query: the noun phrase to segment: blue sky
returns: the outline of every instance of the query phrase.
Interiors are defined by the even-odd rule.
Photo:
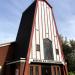
[[[16,37],[20,22],[22,14],[22,12],[34,1],[32,0],[0,0],[0,44],[3,43],[5,43],[15,41]],[[53,7],[53,9],[57,25],[57,26],[59,33],[63,35],[63,36],[68,38],[69,39],[75,39],[75,7],[74,9],[75,5],[75,1],[73,0],[48,0],[48,1]]]

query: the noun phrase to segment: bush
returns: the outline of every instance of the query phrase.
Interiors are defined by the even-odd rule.
[[[69,72],[69,75],[75,75],[75,72]]]

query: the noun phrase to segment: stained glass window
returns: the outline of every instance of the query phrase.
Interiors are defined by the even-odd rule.
[[[47,38],[45,38],[44,40],[43,38],[44,48],[44,58],[45,60],[49,60],[53,59],[53,50],[52,45],[52,41]]]

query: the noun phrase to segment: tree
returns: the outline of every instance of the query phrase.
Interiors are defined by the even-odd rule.
[[[75,41],[74,40],[70,40],[70,44],[72,48],[73,52],[75,49]]]
[[[70,40],[70,42],[72,53],[71,51],[69,58],[70,56],[70,62],[69,60],[70,65],[70,69],[73,71],[75,71],[75,41],[74,40]]]
[[[65,40],[64,40],[62,36],[60,36],[62,43],[63,50],[65,58],[66,62],[67,60],[68,66],[69,71],[75,71],[75,40],[70,40],[68,41],[66,37]]]

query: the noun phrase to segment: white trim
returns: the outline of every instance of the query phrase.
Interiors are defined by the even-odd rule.
[[[1,44],[0,47],[7,46],[7,45],[11,45],[11,43],[6,43],[8,44]]]
[[[34,63],[32,62],[39,63],[50,63],[57,64],[61,64],[63,63],[58,61],[52,60],[42,60],[30,59],[30,63]]]
[[[21,60],[23,59],[19,60],[7,63],[6,65],[15,64],[15,63],[24,62],[24,64],[26,60]]]
[[[10,45],[16,41],[12,42],[11,42],[0,44],[0,48],[1,47],[5,46]]]
[[[55,61],[50,61],[49,59],[49,62],[45,60],[45,61],[40,62],[42,61],[34,61],[32,62],[39,63],[44,63],[55,64],[63,64],[61,62]]]
[[[20,58],[20,60],[25,60],[27,58]]]

